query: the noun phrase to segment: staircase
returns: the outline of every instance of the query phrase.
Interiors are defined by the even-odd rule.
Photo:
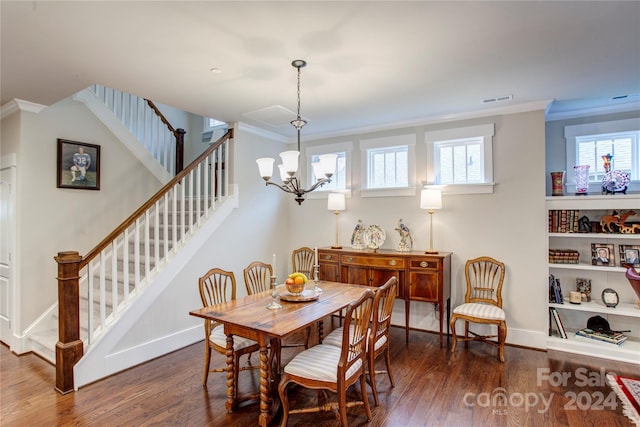
[[[132,145],[133,136],[125,124],[138,108],[122,100],[133,98],[102,89],[120,102],[101,102],[100,87],[96,86],[74,95],[74,99],[82,102],[100,118],[134,153],[165,185],[142,206],[84,256],[74,252],[62,252],[57,255],[59,301],[48,309],[27,332],[32,351],[56,365],[56,389],[64,394],[79,386],[108,375],[104,369],[106,353],[104,348],[112,337],[122,333],[119,329],[128,329],[138,312],[142,312],[171,282],[179,270],[173,263],[184,265],[186,257],[206,241],[207,237],[193,238],[203,234],[211,235],[238,204],[236,187],[230,184],[228,173],[231,157],[232,129],[212,145],[186,168],[170,178],[171,172],[182,168],[175,156],[169,156],[165,144],[156,143]],[[74,366],[79,373],[82,384],[74,384]]]

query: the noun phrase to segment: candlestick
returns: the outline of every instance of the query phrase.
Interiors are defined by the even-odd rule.
[[[272,260],[272,270],[274,275],[277,275],[276,260],[276,255],[277,254],[273,253]]]
[[[276,276],[272,274],[271,278],[272,298],[272,302],[265,307],[271,310],[278,309],[282,308],[282,307],[277,301],[277,297],[278,295],[276,289]],[[275,259],[275,253],[274,255],[274,261]]]

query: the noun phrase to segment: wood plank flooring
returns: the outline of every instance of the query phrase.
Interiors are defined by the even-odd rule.
[[[348,410],[351,426],[612,426],[630,426],[630,422],[622,413],[620,403],[605,382],[601,369],[621,375],[640,377],[639,366],[556,352],[545,352],[512,347],[505,348],[506,363],[498,363],[496,348],[480,343],[470,343],[468,349],[461,344],[453,356],[446,348],[440,349],[437,334],[411,331],[409,345],[404,343],[404,328],[392,328],[391,338],[395,388],[391,388],[386,374],[377,376],[381,405],[375,408],[368,389],[374,419],[368,424],[362,406]],[[258,403],[247,403],[232,415],[225,412],[225,376],[211,372],[207,389],[201,386],[205,345],[201,342],[82,388],[77,392],[62,396],[53,390],[55,368],[32,353],[19,357],[9,352],[6,346],[0,346],[1,426],[252,426],[257,424]],[[291,415],[288,426],[334,426],[338,424],[332,413]],[[317,402],[318,392],[294,388],[289,390],[292,407]],[[240,374],[240,390],[253,390],[258,388],[258,371],[245,371]],[[214,353],[211,364],[223,366],[226,358]],[[284,361],[288,361],[296,349],[285,349]],[[351,388],[350,395],[357,396],[359,390]],[[259,362],[256,353],[252,362]],[[380,370],[385,365],[379,360]]]

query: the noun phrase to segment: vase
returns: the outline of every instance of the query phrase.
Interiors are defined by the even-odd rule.
[[[563,194],[563,189],[564,171],[560,171],[562,172],[551,172],[552,192],[552,196],[562,196]]]
[[[590,165],[578,165],[574,167],[575,178],[575,182],[576,188],[575,195],[588,195],[588,183],[589,171]]]

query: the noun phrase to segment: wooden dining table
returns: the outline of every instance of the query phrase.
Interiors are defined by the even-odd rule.
[[[273,403],[272,395],[277,384],[270,384],[273,377],[269,353],[269,344],[273,341],[279,343],[281,339],[293,333],[318,323],[320,338],[323,332],[321,320],[347,307],[350,302],[357,300],[368,287],[335,282],[323,281],[318,284],[324,291],[318,294],[318,298],[308,301],[287,301],[278,297],[278,302],[282,307],[278,309],[267,309],[272,300],[271,290],[233,300],[220,304],[190,311],[190,315],[219,322],[224,325],[224,330],[227,337],[226,355],[227,371],[227,400],[225,404],[227,412],[233,412],[238,406],[237,386],[234,382],[232,373],[234,368],[233,347],[233,336],[236,335],[258,341],[260,357],[260,375],[259,396],[260,404],[259,425],[265,427],[271,422],[277,409]],[[276,287],[277,294],[284,297],[289,295],[284,284]],[[306,290],[312,290],[315,282],[309,281],[306,285]]]

